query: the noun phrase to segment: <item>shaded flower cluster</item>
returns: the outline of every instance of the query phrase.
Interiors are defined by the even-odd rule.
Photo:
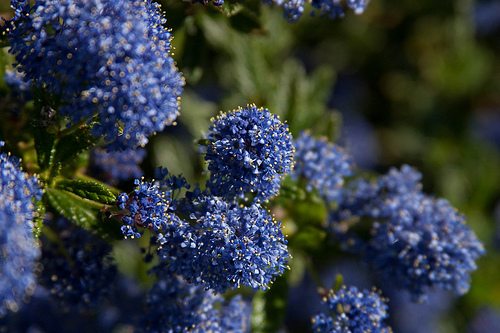
[[[99,122],[94,123],[93,132],[98,137],[103,137],[115,148],[132,147],[146,144],[149,136],[173,123],[178,114],[180,96],[184,82],[170,55],[170,32],[163,27],[165,20],[160,12],[159,5],[149,0],[119,0],[113,1],[91,0],[42,0],[29,7],[25,2],[12,4],[25,14],[14,17],[9,34],[12,52],[28,80],[52,93],[61,96],[66,102],[60,109],[61,114],[68,116],[73,122],[91,121],[97,113]]]
[[[255,195],[256,201],[265,201],[278,193],[282,177],[291,171],[293,164],[293,149],[292,138],[287,126],[281,122],[277,116],[272,114],[266,109],[259,109],[254,104],[231,112],[223,113],[213,120],[209,130],[205,159],[208,163],[208,168],[211,174],[207,186],[214,195],[224,197],[232,200],[235,196],[242,198],[251,193]]]
[[[32,98],[31,89],[31,82],[25,78],[24,74],[16,70],[6,70],[4,78],[5,83],[9,86],[13,95],[17,100],[26,101]]]
[[[306,182],[306,189],[309,191],[315,190],[328,202],[339,201],[343,192],[344,182],[344,178],[352,175],[353,162],[350,156],[343,150],[339,147],[330,143],[325,139],[316,139],[309,134],[304,132],[295,141],[295,164],[294,171],[292,175],[293,179],[303,178]]]
[[[313,7],[318,10],[319,14],[327,16],[333,19],[344,17],[347,11],[351,11],[356,14],[362,14],[368,5],[369,0],[346,0],[348,1],[340,0],[263,0],[264,4],[279,6],[277,7],[282,7],[285,18],[290,22],[295,22],[303,15],[306,4],[310,3]],[[192,0],[192,2],[199,2],[205,4],[211,3],[216,6],[220,6],[224,4],[224,0],[217,0],[213,1],[207,0]]]
[[[243,286],[266,289],[271,282],[287,268],[287,242],[281,231],[281,225],[270,215],[268,211],[256,203],[248,207],[225,201],[221,198],[197,191],[189,193],[187,197],[181,200],[174,198],[175,189],[186,185],[178,178],[168,177],[159,182],[136,181],[137,187],[131,195],[121,194],[117,204],[124,214],[122,231],[126,237],[136,238],[141,236],[140,229],[147,228],[153,232],[153,239],[163,266],[170,271],[182,276],[189,282],[202,285],[218,292],[223,292],[228,289]]]
[[[225,332],[242,333],[249,332],[250,306],[240,296],[236,296],[227,303],[221,296],[201,287],[186,283],[183,279],[167,272],[161,272],[159,279],[150,291],[147,300],[148,311],[144,321],[144,332],[190,332],[194,333],[211,332]]]
[[[61,218],[48,224],[44,228],[50,228],[55,239],[46,236],[42,238],[42,257],[40,261],[43,269],[39,279],[40,284],[47,288],[64,310],[76,306],[76,307],[89,308],[96,305],[103,297],[107,296],[110,289],[109,285],[114,281],[117,273],[111,254],[111,246],[107,243],[85,230],[75,226],[65,219]]]
[[[436,199],[423,193],[420,182],[421,176],[417,171],[405,165],[401,170],[393,169],[386,175],[380,178],[376,182],[358,181],[346,193],[346,197],[337,213],[331,214],[333,228],[343,220],[355,217],[369,218],[375,221],[371,231],[371,237],[365,249],[368,261],[386,278],[399,287],[407,290],[417,299],[423,299],[427,290],[436,287],[462,294],[469,289],[470,273],[476,269],[475,261],[484,253],[484,248],[473,232],[465,223],[465,218],[444,199]]]
[[[143,175],[143,172],[139,165],[140,165],[146,156],[146,150],[139,148],[137,149],[129,149],[121,151],[111,151],[109,152],[103,149],[94,149],[91,154],[90,165],[91,173],[98,176],[109,183],[114,185],[122,181],[139,178]]]
[[[247,286],[257,289],[267,289],[268,285],[287,268],[288,251],[286,246],[287,242],[281,231],[281,224],[274,220],[267,210],[256,204],[246,207],[227,202],[217,197],[202,195],[195,199],[189,207],[193,224],[190,234],[195,240],[193,246],[185,247],[183,256],[172,264],[175,271],[181,273],[189,282],[200,283],[218,292],[223,292],[230,288],[238,288],[242,286]],[[168,261],[170,259],[160,251],[163,258]]]
[[[362,14],[366,8],[368,4],[369,0],[346,0],[348,1],[340,0],[312,0],[311,5],[318,10],[321,15],[326,15],[331,18],[337,18],[345,16],[347,10],[349,10],[356,14]]]
[[[2,232],[0,238],[0,315],[9,310],[17,310],[21,301],[34,287],[35,279],[34,273],[35,263],[40,253],[34,234],[33,220],[35,216],[35,207],[34,202],[41,199],[41,193],[36,178],[30,177],[21,170],[19,160],[5,153],[0,153],[0,228]],[[4,143],[0,141],[0,148]]]
[[[313,332],[322,333],[353,333],[370,332],[387,333],[391,332],[390,328],[383,322],[388,317],[387,308],[385,301],[377,292],[365,290],[359,290],[355,287],[342,287],[336,291],[330,290],[327,296],[324,297],[322,303],[327,307],[327,311],[319,314],[312,318],[312,324]]]
[[[117,204],[123,215],[121,219],[124,225],[121,228],[122,232],[126,238],[140,238],[141,234],[138,228],[149,229],[158,234],[161,241],[166,237],[170,239],[175,236],[169,232],[181,235],[183,230],[187,228],[187,224],[178,217],[176,213],[176,200],[173,199],[174,190],[165,180],[148,182],[141,179],[136,179],[134,183],[136,187],[131,194],[121,193],[117,199]]]

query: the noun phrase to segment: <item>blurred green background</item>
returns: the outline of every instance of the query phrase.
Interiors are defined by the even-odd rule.
[[[372,0],[364,14],[336,20],[305,14],[297,23],[291,24],[284,19],[280,9],[262,5],[256,0],[228,4],[221,9],[177,0],[161,1],[174,36],[175,58],[187,81],[178,125],[153,139],[145,169],[150,172],[154,166],[165,165],[174,173],[182,173],[192,181],[204,177],[203,166],[194,143],[207,129],[211,117],[221,110],[229,110],[248,103],[265,106],[288,122],[294,135],[305,129],[329,137],[350,150],[360,168],[384,172],[391,166],[411,164],[423,172],[425,191],[446,198],[468,217],[468,222],[486,246],[488,253],[479,260],[479,269],[473,274],[471,291],[463,297],[452,300],[436,324],[435,332],[465,332],[476,315],[487,307],[500,312],[500,1],[446,0]],[[7,11],[8,1],[1,1],[0,10]],[[296,326],[288,330],[301,332]]]

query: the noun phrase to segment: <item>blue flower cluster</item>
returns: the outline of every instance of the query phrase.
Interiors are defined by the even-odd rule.
[[[282,8],[286,19],[291,22],[297,21],[303,14],[307,3],[310,3],[314,8],[318,10],[321,15],[325,15],[333,19],[343,17],[345,16],[347,9],[357,14],[363,13],[368,4],[369,0],[289,0],[263,0],[264,3],[277,6]],[[224,0],[217,0],[213,1],[205,0],[194,0],[191,2],[200,2],[205,4],[212,3],[217,6],[224,4]]]
[[[465,218],[444,199],[436,199],[423,193],[420,182],[421,174],[407,165],[399,170],[393,169],[375,182],[359,181],[350,189],[346,191],[346,198],[336,214],[331,215],[333,225],[344,219],[355,217],[365,217],[375,221],[371,231],[371,237],[365,249],[367,260],[386,278],[399,287],[408,290],[415,299],[424,299],[427,290],[437,287],[463,294],[469,289],[470,273],[476,269],[475,261],[484,253],[484,248],[473,232],[465,223]]]
[[[94,306],[104,297],[108,295],[110,283],[115,280],[117,271],[111,256],[111,246],[107,243],[85,230],[75,226],[65,219],[61,218],[46,225],[45,228],[50,228],[56,238],[42,237],[42,256],[40,262],[42,269],[39,279],[39,284],[47,288],[63,309],[74,307],[89,308]]]
[[[350,10],[356,14],[362,14],[366,8],[368,4],[369,0],[316,0],[312,0],[311,5],[318,10],[319,10],[320,14],[329,16],[331,18],[337,18],[345,16],[346,10]]]
[[[343,150],[339,147],[330,143],[325,139],[316,139],[308,133],[304,132],[295,141],[295,167],[292,176],[295,180],[302,178],[306,181],[306,189],[309,191],[316,190],[322,198],[329,202],[336,202],[340,200],[343,192],[344,182],[344,178],[352,175],[353,162],[350,156]]]
[[[184,82],[171,57],[171,33],[162,26],[165,22],[158,5],[150,0],[117,0],[113,1],[95,0],[40,0],[30,7],[24,2],[13,2],[14,8],[25,13],[16,17],[9,32],[11,50],[27,79],[32,80],[34,84],[62,97],[66,102],[60,109],[61,114],[69,117],[73,122],[92,121],[97,113],[98,122],[94,122],[93,132],[98,137],[104,137],[113,149],[146,145],[149,136],[174,122],[178,114],[180,96]]]
[[[124,215],[122,231],[126,237],[135,238],[141,236],[138,227],[150,229],[155,235],[154,239],[162,264],[170,271],[182,276],[191,283],[200,284],[219,292],[242,286],[264,289],[287,268],[287,242],[281,231],[281,225],[270,216],[267,210],[256,203],[248,207],[228,202],[219,197],[200,193],[192,193],[182,200],[175,200],[173,187],[165,181],[156,183],[137,181],[137,187],[131,195],[120,194],[118,204]],[[179,216],[190,216],[186,221]]]
[[[260,109],[253,105],[245,107],[227,113],[223,113],[213,120],[209,130],[205,159],[208,163],[208,168],[211,174],[207,185],[212,194],[233,200],[234,196],[242,198],[252,193],[257,201],[265,201],[278,193],[282,177],[291,171],[293,164],[293,149],[292,138],[287,126],[266,109]]]
[[[359,290],[355,287],[342,287],[336,291],[331,290],[323,299],[323,304],[327,307],[328,311],[319,314],[312,318],[312,324],[313,332],[320,333],[360,333],[364,332],[385,333],[391,332],[391,330],[383,321],[388,317],[386,301],[375,291]]]
[[[126,238],[140,238],[141,234],[138,228],[149,229],[158,235],[160,243],[167,240],[173,240],[175,234],[179,235],[187,228],[187,224],[176,215],[177,201],[173,199],[174,190],[170,187],[168,187],[165,181],[155,181],[149,182],[142,180],[136,179],[135,182],[136,187],[131,194],[123,193],[118,196],[117,201],[118,207],[123,213],[122,219],[123,225],[121,228],[122,232]]]
[[[129,149],[121,151],[113,151],[109,152],[103,149],[96,148],[92,152],[90,158],[90,167],[91,173],[99,177],[109,183],[115,185],[121,181],[125,181],[130,179],[139,178],[144,174],[139,165],[144,159],[146,155],[146,151],[140,148],[134,149]]]
[[[36,214],[34,202],[41,199],[41,193],[36,178],[30,177],[21,170],[19,161],[5,153],[0,153],[0,228],[2,232],[0,238],[0,315],[9,310],[17,310],[21,301],[33,289],[35,282],[34,270],[36,261],[40,253],[37,241],[34,236],[33,220]],[[4,145],[0,140],[0,148]]]
[[[285,18],[290,22],[294,22],[298,20],[302,16],[304,12],[305,6],[307,2],[306,0],[264,0],[264,4],[265,3],[282,7]]]
[[[178,198],[181,190],[190,188],[184,178],[169,176],[166,169],[161,168],[156,181],[135,180],[136,188],[131,194],[121,193],[117,203],[123,222],[122,231],[126,238],[136,238],[141,236],[140,228],[152,230],[162,266],[181,276],[187,281],[220,292],[243,286],[265,289],[287,268],[287,242],[281,230],[281,226],[260,203],[278,192],[281,178],[290,171],[293,163],[293,150],[292,139],[287,127],[267,110],[251,106],[218,116],[213,122],[208,136],[207,159],[211,173],[205,192],[198,189],[186,193],[185,198]],[[239,204],[239,199],[248,192],[255,192],[255,201],[247,202],[247,206]]]
[[[247,286],[257,289],[267,289],[268,285],[287,268],[287,242],[281,231],[281,224],[272,217],[269,212],[258,204],[253,204],[248,207],[241,206],[235,203],[229,203],[218,197],[202,195],[194,200],[189,205],[193,227],[190,235],[195,238],[194,246],[186,247],[183,260],[173,265],[189,282],[200,283],[218,292],[223,292],[230,288],[238,288],[242,286]]]
[[[223,332],[244,333],[249,331],[250,305],[239,296],[235,296],[227,303],[221,296],[201,287],[186,283],[182,278],[165,272],[160,272],[159,279],[148,294],[147,303],[148,309],[143,326],[145,332],[151,333],[176,332],[190,332],[194,333],[211,332]]]
[[[5,72],[4,79],[5,83],[9,86],[13,95],[18,101],[22,101],[24,102],[32,98],[31,91],[31,82],[25,78],[24,74],[16,70],[8,70]]]

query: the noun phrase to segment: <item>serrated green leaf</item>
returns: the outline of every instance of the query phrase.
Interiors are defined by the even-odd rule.
[[[44,128],[33,128],[33,132],[35,141],[35,146],[37,157],[38,164],[41,170],[42,171],[47,169],[50,165],[54,157],[55,151],[55,135],[47,132]]]
[[[34,227],[33,231],[35,238],[38,238],[40,235],[43,227],[43,223],[45,215],[45,212],[46,208],[42,200],[38,201],[37,201],[35,205],[36,211],[35,217],[33,221]]]
[[[100,212],[103,207],[100,203],[89,200],[67,191],[58,189],[48,188],[44,194],[50,206],[56,210],[60,214],[79,226],[85,229],[96,233],[106,239],[121,239],[120,232],[118,225],[112,221],[104,219],[104,218]]]
[[[99,203],[108,204],[114,204],[116,201],[116,196],[110,188],[103,184],[91,181],[81,180],[66,180],[59,181],[56,186],[58,189],[65,190],[72,193],[76,194],[82,198],[91,200],[95,201]]]
[[[97,143],[97,139],[91,135],[89,128],[86,127],[74,132],[61,138],[57,143],[55,148],[56,150],[55,154],[54,163],[64,165],[64,163],[73,159],[78,155],[87,150],[91,148]]]

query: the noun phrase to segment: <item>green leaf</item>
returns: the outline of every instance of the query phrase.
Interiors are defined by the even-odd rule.
[[[116,239],[121,239],[120,230],[118,224],[111,220],[105,219],[100,212],[104,205],[87,199],[82,198],[77,195],[64,190],[48,188],[44,194],[49,204],[60,214],[79,226],[87,230],[92,231],[104,238],[109,240]]]
[[[42,200],[38,200],[35,204],[36,213],[33,221],[34,227],[33,232],[36,239],[40,236],[43,226],[43,224],[45,213],[46,208]]]
[[[55,152],[55,135],[46,131],[44,128],[37,127],[33,129],[35,141],[35,146],[37,157],[38,164],[41,170],[42,171],[47,169],[51,164],[53,160]]]
[[[65,190],[72,193],[76,194],[82,198],[92,200],[100,203],[107,204],[114,204],[116,201],[116,196],[111,189],[104,185],[104,184],[91,181],[79,180],[63,180],[58,182],[56,186],[58,189]]]
[[[54,162],[58,164],[64,165],[64,163],[73,159],[80,154],[85,151],[93,147],[97,142],[96,138],[92,136],[88,127],[84,127],[60,138],[56,145],[55,150],[56,148],[55,158]]]
[[[313,251],[317,250],[322,246],[324,241],[326,237],[326,233],[324,230],[316,228],[311,226],[312,227],[307,227],[303,228],[290,239],[290,246],[297,249],[302,249],[306,251]]]

